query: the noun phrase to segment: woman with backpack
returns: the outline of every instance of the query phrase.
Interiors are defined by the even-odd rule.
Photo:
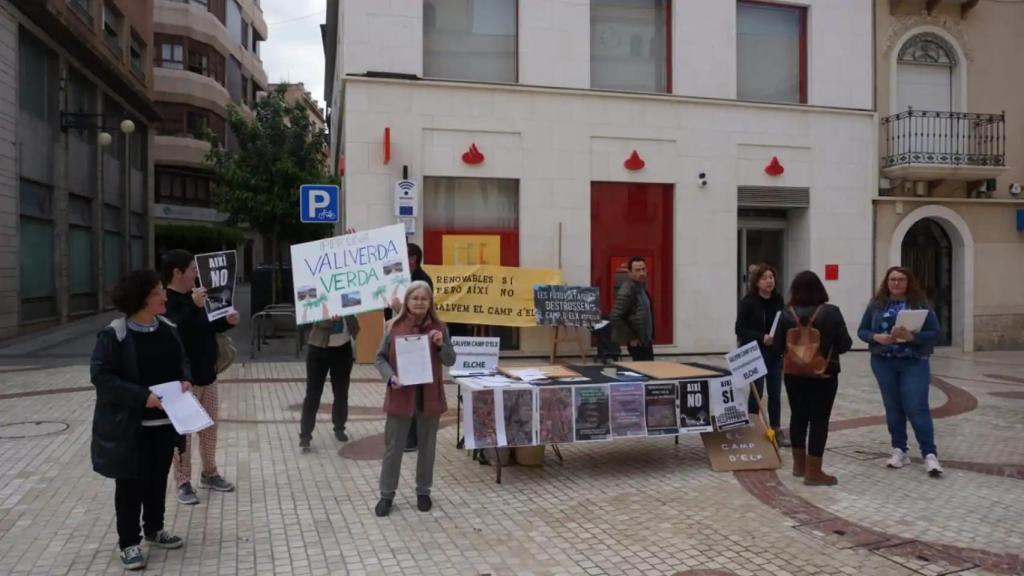
[[[828,435],[829,420],[837,391],[840,368],[839,356],[851,349],[852,343],[844,318],[838,307],[828,303],[829,296],[819,277],[813,271],[803,271],[796,276],[791,284],[788,304],[779,321],[774,342],[778,352],[783,352],[783,372],[790,409],[790,437],[793,459],[793,476],[803,477],[806,485],[836,485],[837,478],[822,472],[822,460]]]
[[[757,391],[767,402],[769,422],[782,446],[789,446],[788,442],[781,430],[781,357],[773,345],[774,340],[772,330],[776,315],[780,313],[784,307],[783,299],[776,289],[777,271],[768,264],[757,264],[748,276],[748,293],[739,301],[735,330],[741,347],[753,341],[757,342],[767,369],[767,376],[755,381]],[[754,414],[759,413],[759,405],[752,389],[748,399],[748,412]]]
[[[884,404],[888,429],[891,437],[892,454],[887,463],[888,467],[898,469],[909,463],[906,423],[909,418],[921,450],[929,475],[936,478],[943,473],[935,448],[933,423],[928,400],[930,381],[930,358],[940,333],[940,326],[935,312],[929,307],[927,299],[911,270],[895,266],[888,269],[876,295],[866,309],[858,330],[858,337],[869,344],[872,370],[877,380]],[[921,329],[914,333],[902,326],[895,327],[897,317],[902,310],[926,310],[927,314]]]

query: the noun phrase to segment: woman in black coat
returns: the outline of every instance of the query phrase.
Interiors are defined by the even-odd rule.
[[[116,319],[99,333],[91,359],[91,379],[97,394],[93,423],[91,450],[93,467],[96,472],[115,481],[115,509],[117,520],[119,558],[126,569],[137,570],[145,567],[145,559],[141,550],[140,513],[143,519],[145,539],[150,545],[170,549],[182,547],[183,540],[164,529],[165,494],[173,453],[183,438],[178,435],[162,408],[160,398],[149,390],[149,386],[180,380],[184,392],[191,388],[188,363],[175,327],[160,315],[166,311],[166,294],[156,271],[141,270],[130,273],[118,283],[112,293],[113,304],[126,316]]]
[[[777,271],[768,264],[755,265],[748,277],[748,293],[739,301],[735,330],[740,346],[756,341],[763,357],[768,374],[755,382],[757,392],[767,401],[769,422],[783,446],[789,445],[781,430],[781,412],[782,368],[781,357],[774,347],[772,329],[776,316],[784,307],[783,299],[776,289]],[[759,406],[752,389],[748,399],[748,412],[754,414],[759,413]]]
[[[822,472],[822,460],[828,435],[829,422],[834,401],[838,390],[839,356],[850,350],[852,342],[840,308],[828,303],[829,297],[819,277],[813,271],[803,271],[795,277],[791,285],[788,306],[780,318],[774,345],[783,356],[783,373],[790,406],[790,439],[792,446],[794,476],[803,477],[806,485],[836,485],[837,478]],[[796,337],[802,334],[810,336],[809,332],[817,332],[818,342],[815,347],[803,341],[803,347]],[[803,362],[809,356],[811,362]]]

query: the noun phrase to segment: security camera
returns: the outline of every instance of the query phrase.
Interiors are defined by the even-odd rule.
[[[1015,196],[1019,196],[1022,191],[1022,185],[1016,182],[1011,184],[1009,191],[1011,195]]]
[[[708,181],[707,176],[705,172],[700,172],[698,175],[698,186],[702,188],[708,186]]]

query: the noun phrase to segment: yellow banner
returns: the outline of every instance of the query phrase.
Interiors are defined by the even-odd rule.
[[[493,266],[448,266],[424,265],[424,270],[433,278],[435,301],[439,317],[446,322],[500,326],[528,327],[537,325],[534,311],[533,286],[539,284],[562,284],[562,276],[560,270]]]

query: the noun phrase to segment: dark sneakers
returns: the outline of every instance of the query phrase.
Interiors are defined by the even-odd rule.
[[[385,517],[389,515],[392,507],[393,499],[381,498],[378,502],[375,508],[375,512],[376,516],[381,517]]]
[[[430,495],[417,495],[417,507],[419,511],[424,512],[431,510],[432,506],[432,501]]]
[[[199,500],[190,482],[187,482],[178,487],[176,495],[177,500],[180,504],[187,505],[195,505],[199,503]]]
[[[177,549],[182,547],[184,543],[183,539],[174,535],[166,530],[162,530],[154,534],[145,536],[145,541],[153,546],[165,549]]]
[[[209,475],[201,474],[200,479],[200,487],[222,492],[231,492],[235,490],[235,486],[218,474]]]
[[[299,447],[303,453],[307,453],[311,451],[311,440],[308,438],[300,438]]]
[[[141,549],[139,545],[134,545],[123,548],[119,552],[119,558],[123,567],[127,570],[140,570],[145,568],[146,562]]]
[[[334,434],[337,440],[342,442],[346,442],[350,439],[349,438],[345,432],[344,430],[335,430]]]

